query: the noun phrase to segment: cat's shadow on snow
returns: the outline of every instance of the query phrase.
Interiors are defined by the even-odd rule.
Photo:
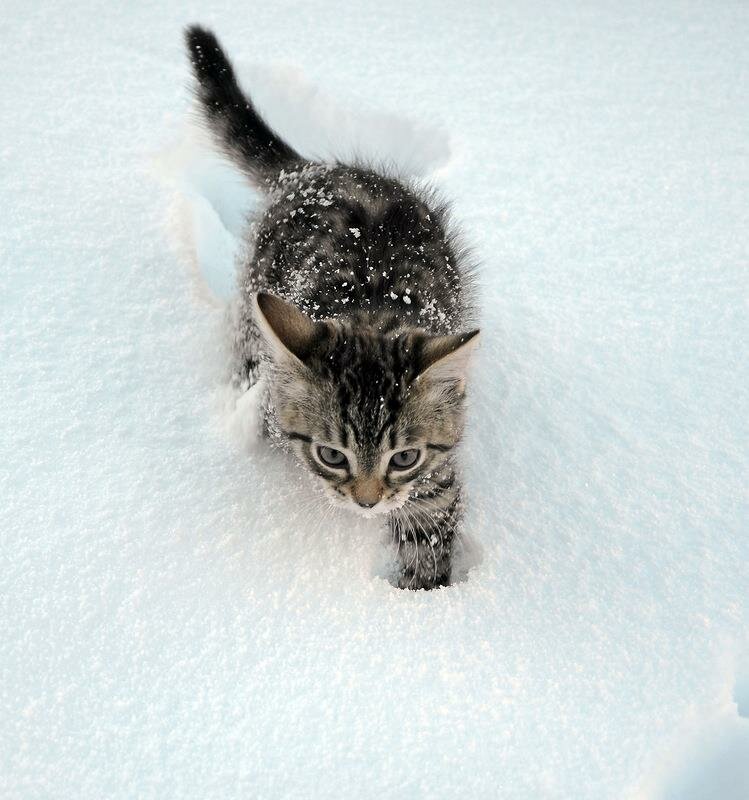
[[[244,84],[252,87],[253,100],[271,126],[280,131],[304,156],[326,160],[356,160],[387,165],[405,178],[429,179],[449,166],[451,152],[447,133],[435,125],[424,125],[386,111],[372,112],[341,104],[306,78],[296,67],[282,66],[240,65],[239,73]],[[197,300],[216,310],[225,309],[236,291],[236,265],[241,256],[247,219],[259,210],[263,200],[237,169],[218,155],[194,114],[176,135],[176,141],[161,152],[154,162],[157,172],[174,193],[169,219],[171,241],[187,267]],[[260,436],[253,392],[231,398],[223,397],[221,413],[231,437],[242,450],[253,449]],[[457,544],[452,583],[464,582],[482,559],[481,543],[467,535]],[[371,576],[391,580],[394,560],[388,548],[382,546],[372,559]],[[378,523],[366,523],[371,529]]]

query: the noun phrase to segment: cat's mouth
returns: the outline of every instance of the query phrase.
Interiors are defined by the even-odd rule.
[[[385,516],[401,508],[408,498],[408,494],[400,495],[393,495],[382,500],[371,506],[362,506],[347,495],[345,495],[340,491],[331,491],[328,486],[324,486],[323,488],[328,499],[333,505],[344,508],[366,519],[373,519]]]
[[[401,495],[394,495],[384,500],[369,508],[363,508],[352,501],[350,504],[358,514],[368,519],[379,517],[389,514],[403,507],[408,498],[407,494]]]
[[[359,515],[367,519],[375,518],[391,512],[395,508],[387,504],[379,503],[377,505],[370,508],[363,508],[353,502],[346,504]]]

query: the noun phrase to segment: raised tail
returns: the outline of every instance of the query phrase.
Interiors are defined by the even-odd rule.
[[[249,98],[242,91],[238,84],[231,64],[213,33],[195,25],[185,29],[185,40],[197,83],[196,94],[204,118],[215,140],[225,154],[254,181],[265,182],[271,180],[284,168],[288,169],[303,161],[302,157],[274,133],[257,112]]]

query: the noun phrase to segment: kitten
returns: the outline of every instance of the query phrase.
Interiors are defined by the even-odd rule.
[[[235,377],[246,386],[266,377],[266,430],[288,445],[323,487],[330,499],[367,516],[384,515],[397,553],[397,585],[402,588],[432,588],[450,583],[453,549],[461,518],[461,487],[456,471],[456,448],[463,430],[466,369],[479,332],[471,328],[470,277],[464,256],[448,229],[446,206],[392,176],[362,166],[311,162],[298,154],[269,128],[237,83],[232,66],[212,33],[194,25],[186,31],[186,43],[197,83],[196,93],[201,114],[217,145],[267,197],[266,209],[251,225],[234,331]]]

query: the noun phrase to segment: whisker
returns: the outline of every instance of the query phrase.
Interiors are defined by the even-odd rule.
[[[437,563],[436,554],[427,531],[425,530],[424,526],[414,514],[412,509],[407,509],[404,505],[404,509],[409,518],[414,529],[414,539],[416,546],[417,566],[421,563],[418,559],[418,535],[420,530],[424,535],[424,536],[431,549],[434,563],[434,580],[436,583],[437,569]]]
[[[425,538],[431,549],[433,557],[434,567],[434,581],[436,584],[437,576],[437,562],[436,553],[429,532],[425,529],[425,525],[418,518],[415,513],[415,509],[409,509],[409,513],[413,515],[414,520],[424,534]]]

